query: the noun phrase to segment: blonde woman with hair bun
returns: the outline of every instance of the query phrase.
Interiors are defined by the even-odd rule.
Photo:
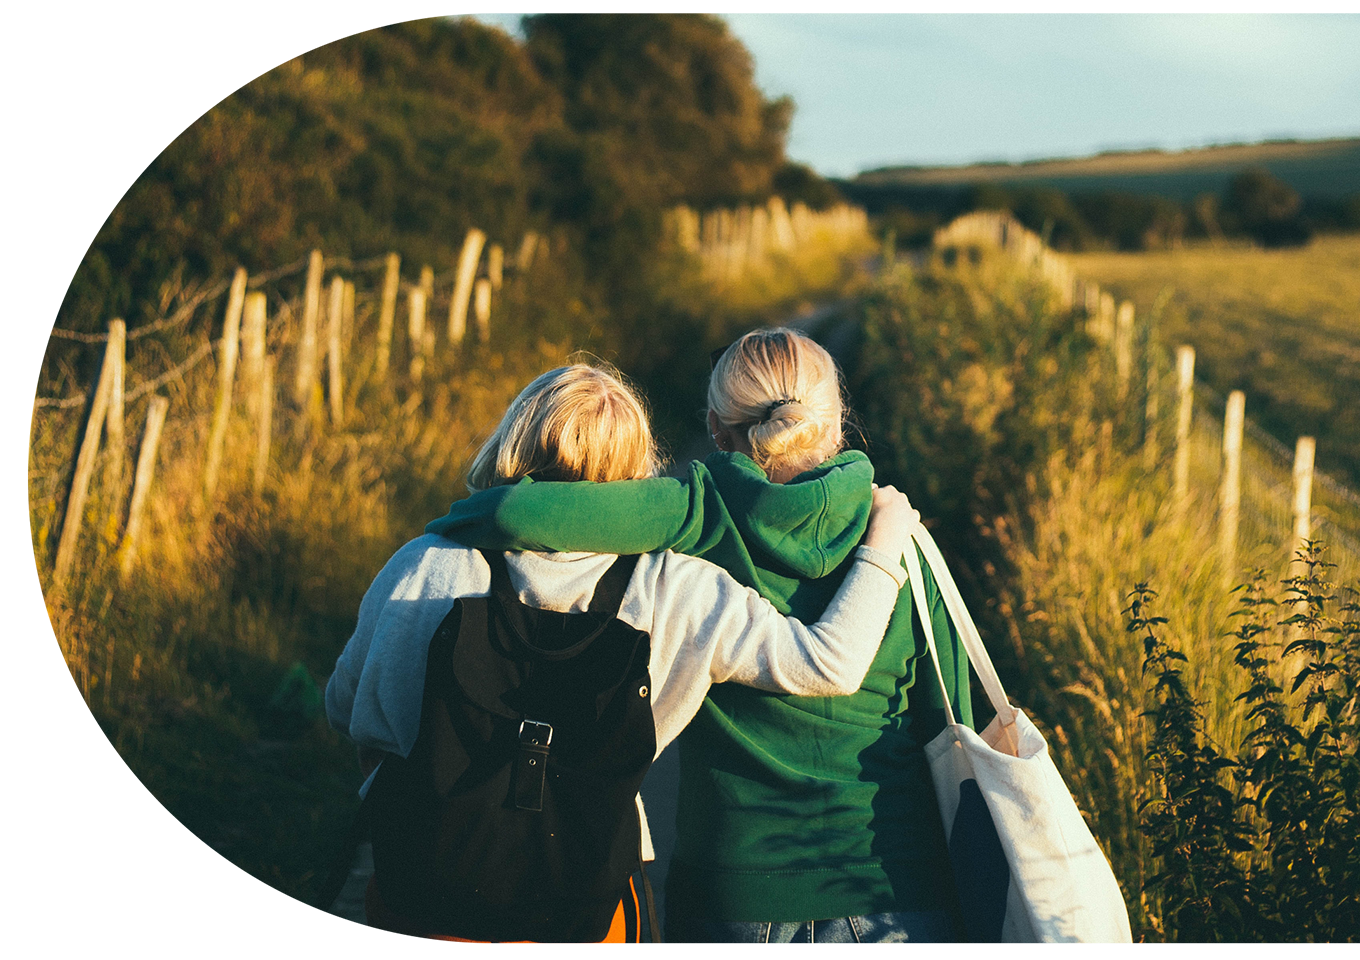
[[[750,332],[724,350],[712,369],[708,394],[708,425],[717,449],[739,451],[752,459],[776,483],[783,483],[830,458],[842,449],[844,407],[838,374],[833,359],[820,345],[793,330],[781,329]]]
[[[680,739],[680,783],[675,847],[666,882],[666,938],[682,942],[837,942],[948,941],[960,938],[958,897],[923,746],[943,728],[945,712],[938,684],[915,682],[933,670],[908,585],[900,593],[887,633],[859,689],[844,698],[776,694],[732,682],[715,684]],[[836,363],[822,347],[796,330],[755,330],[713,354],[706,424],[718,452],[688,466],[687,476],[615,483],[523,483],[484,492],[460,502],[426,529],[485,547],[617,551],[668,549],[710,559],[792,616],[815,616],[847,573],[875,493],[872,465],[862,452],[844,449],[846,410]],[[927,566],[924,586],[935,635],[950,638],[938,651],[955,716],[972,725],[967,660]]]
[[[889,488],[876,494],[869,531],[835,597],[803,626],[710,562],[669,552],[543,554],[482,551],[430,533],[402,546],[378,575],[362,600],[356,626],[325,689],[327,719],[359,746],[375,867],[365,904],[370,925],[417,936],[482,941],[613,941],[637,937],[642,928],[631,878],[650,842],[637,790],[651,761],[693,717],[713,683],[735,681],[759,689],[835,697],[856,691],[884,634],[904,579],[890,552],[907,533],[911,512],[905,498]],[[467,486],[476,492],[513,489],[514,485],[610,487],[655,476],[659,464],[645,407],[611,370],[575,363],[543,374],[522,390],[472,462]],[[521,755],[530,748],[530,766],[542,760],[537,799]],[[582,745],[608,745],[607,757]]]

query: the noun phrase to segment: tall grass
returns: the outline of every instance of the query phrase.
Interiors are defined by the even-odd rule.
[[[214,502],[204,502],[201,482],[215,372],[204,364],[172,388],[171,407],[133,576],[122,582],[116,561],[127,488],[97,487],[87,512],[87,529],[65,587],[53,589],[48,577],[61,503],[45,489],[31,501],[37,560],[54,629],[73,676],[112,744],[158,800],[202,839],[248,872],[306,900],[318,891],[355,806],[358,778],[351,748],[320,718],[319,691],[352,627],[362,592],[388,556],[458,495],[465,462],[519,388],[537,373],[566,361],[567,345],[545,343],[503,353],[479,351],[437,358],[427,366],[421,390],[359,383],[343,429],[288,414],[281,388],[271,469],[261,497],[251,490],[255,437],[243,415],[234,425]],[[36,417],[30,458],[35,473],[60,472],[72,451],[78,410]],[[141,404],[129,410],[129,425],[140,422]]]
[[[706,372],[707,348],[757,321],[753,314],[729,307],[684,259],[658,264],[649,294],[656,314],[623,321],[591,297],[569,248],[555,237],[551,251],[525,273],[509,278],[494,302],[491,343],[450,347],[443,333],[448,299],[437,298],[426,318],[438,341],[418,384],[409,377],[404,293],[399,303],[390,374],[384,382],[373,372],[380,278],[346,270],[358,283],[353,331],[345,361],[344,421],[333,426],[320,402],[297,405],[290,400],[302,304],[300,274],[269,282],[269,350],[279,361],[270,467],[260,496],[251,487],[257,436],[245,397],[236,399],[216,496],[204,500],[203,471],[217,376],[211,358],[191,367],[158,389],[171,400],[133,574],[125,582],[119,575],[119,549],[147,397],[128,404],[122,482],[110,482],[113,452],[103,449],[97,462],[82,537],[66,584],[54,588],[51,569],[86,411],[79,407],[36,407],[30,442],[30,511],[34,552],[54,630],[75,681],[106,735],[153,795],[198,836],[240,867],[292,896],[310,900],[323,890],[357,804],[358,770],[351,747],[321,716],[320,691],[352,629],[363,592],[393,551],[462,495],[465,466],[515,394],[533,377],[572,358],[580,348],[619,363],[662,401]],[[133,341],[128,354],[129,388],[173,367],[221,330],[225,298],[217,298],[184,323]],[[103,346],[52,341],[40,380],[40,396],[75,396],[91,386]],[[746,294],[748,310],[775,309],[773,298],[838,294],[852,271],[838,251],[814,250],[825,266],[803,281],[787,266],[764,292]],[[174,312],[197,288],[171,277],[159,302],[129,320],[132,330]],[[691,355],[693,370],[666,360],[671,348]]]
[[[1247,414],[1286,443],[1299,433],[1318,437],[1318,468],[1336,474],[1354,486],[1360,483],[1360,330],[1355,323],[1360,295],[1360,236],[1321,236],[1306,248],[1267,250],[1245,246],[1206,246],[1133,254],[1101,253],[1072,255],[1071,260],[1080,275],[1096,281],[1146,311],[1162,296],[1166,298],[1158,329],[1164,343],[1190,343],[1197,351],[1197,375],[1221,394],[1240,388],[1248,394]]]
[[[1108,355],[1036,280],[1014,264],[984,256],[959,258],[949,267],[939,260],[889,278],[867,301],[862,348],[851,380],[881,479],[906,489],[948,554],[1011,692],[1045,732],[1058,767],[1116,871],[1137,938],[1163,939],[1179,933],[1161,888],[1145,886],[1162,864],[1139,809],[1158,796],[1145,713],[1156,705],[1143,669],[1145,650],[1128,626],[1129,597],[1136,583],[1154,583],[1165,639],[1189,659],[1181,670],[1189,695],[1200,702],[1205,742],[1236,747],[1251,728],[1231,639],[1238,602],[1223,584],[1244,580],[1243,571],[1260,566],[1275,580],[1288,575],[1279,530],[1244,521],[1234,570],[1225,570],[1219,553],[1216,509],[1220,452],[1212,430],[1192,434],[1190,499],[1178,506],[1171,486],[1172,404],[1163,399],[1156,421],[1148,421],[1137,386],[1121,401]],[[1277,662],[1268,668],[1283,687],[1287,663]],[[1154,424],[1161,444],[1150,451],[1144,443]]]

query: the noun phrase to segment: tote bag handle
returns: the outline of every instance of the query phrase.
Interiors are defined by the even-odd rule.
[[[904,553],[914,600],[919,614],[944,702],[947,722],[951,725],[957,723],[950,701],[949,691],[941,670],[933,623],[925,593],[921,559],[923,555],[931,570],[950,618],[959,634],[963,647],[996,713],[1004,741],[1013,756],[1018,750],[1018,740],[1014,727],[1017,711],[1010,703],[978,631],[944,559],[930,533],[918,519],[912,526]]]

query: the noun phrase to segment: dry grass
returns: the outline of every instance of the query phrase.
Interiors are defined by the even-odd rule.
[[[587,307],[568,258],[552,256],[507,282],[493,309],[492,344],[450,347],[443,333],[448,301],[435,302],[426,319],[438,342],[418,384],[409,377],[405,295],[399,302],[391,372],[384,383],[373,375],[380,275],[358,276],[357,304],[346,354],[343,424],[330,424],[318,389],[312,404],[291,402],[302,305],[299,277],[269,286],[269,349],[278,364],[270,465],[261,495],[251,489],[257,434],[245,398],[236,398],[216,495],[204,500],[203,473],[217,371],[210,358],[160,388],[170,404],[133,574],[123,582],[117,561],[148,397],[128,404],[122,481],[111,484],[113,453],[100,451],[81,538],[66,585],[54,590],[51,571],[85,413],[81,408],[36,407],[30,443],[30,511],[34,550],[52,624],[73,677],[112,743],[157,799],[208,844],[251,873],[294,896],[309,898],[324,881],[331,848],[345,837],[359,779],[351,748],[320,716],[316,697],[352,629],[363,592],[393,551],[463,494],[464,467],[517,392],[537,374],[568,361],[577,346],[612,354],[598,309]],[[128,355],[129,387],[172,367],[222,328],[223,297],[183,327],[137,340]],[[39,389],[42,396],[71,396],[83,391],[103,345],[76,347],[54,341]],[[814,249],[806,252],[808,277],[786,270],[772,287],[743,291],[744,302],[756,306],[844,280],[842,258]],[[686,308],[701,317],[720,293],[686,281]],[[300,665],[312,684],[288,699],[282,681]],[[171,284],[158,310],[167,315],[186,294]]]
[[[1160,296],[1170,297],[1157,320],[1162,343],[1190,343],[1197,352],[1197,375],[1220,393],[1242,388],[1248,396],[1247,414],[1288,446],[1302,433],[1318,438],[1317,467],[1360,487],[1360,280],[1360,236],[1324,236],[1302,249],[1264,250],[1243,246],[1190,248],[1160,252],[1079,254],[1070,257],[1079,275],[1093,279],[1147,313]]]
[[[54,589],[51,571],[84,410],[43,407],[35,409],[30,448],[30,510],[36,559],[53,627],[73,677],[114,746],[157,798],[205,841],[248,871],[296,896],[309,897],[323,881],[330,850],[344,835],[358,780],[350,748],[320,718],[316,697],[350,631],[363,591],[392,551],[460,495],[464,464],[518,390],[535,375],[566,360],[568,346],[511,336],[504,350],[442,348],[427,365],[421,385],[408,382],[400,340],[390,382],[378,383],[371,374],[377,291],[361,290],[347,370],[346,419],[337,427],[290,402],[299,301],[273,298],[270,343],[279,364],[269,472],[260,496],[251,489],[257,429],[243,397],[236,400],[215,498],[204,499],[203,472],[217,370],[206,360],[160,389],[171,401],[135,564],[126,581],[119,576],[119,550],[148,398],[128,404],[122,482],[112,485],[114,451],[100,450],[75,559],[65,585]],[[221,300],[199,325],[138,342],[128,362],[131,384],[172,365],[221,326]],[[40,394],[71,394],[79,388],[80,355],[70,349],[48,366],[63,372],[44,381]],[[280,701],[281,681],[300,663],[311,682],[300,698]]]
[[[1108,351],[1079,332],[1085,324],[1029,293],[1008,269],[984,261],[943,270],[936,264],[883,285],[870,318],[859,401],[869,415],[876,460],[937,525],[937,538],[960,559],[960,583],[976,591],[974,609],[1015,695],[1045,732],[1059,768],[1116,870],[1138,934],[1157,938],[1160,903],[1143,898],[1143,883],[1157,867],[1140,825],[1139,806],[1153,791],[1143,712],[1152,704],[1142,672],[1143,646],[1126,630],[1129,593],[1145,581],[1159,594],[1153,613],[1170,621],[1159,633],[1187,656],[1186,684],[1203,706],[1206,734],[1229,751],[1240,744],[1246,725],[1238,695],[1244,678],[1232,659],[1237,597],[1226,584],[1243,582],[1256,567],[1275,580],[1286,576],[1291,534],[1287,479],[1249,450],[1236,561],[1229,570],[1220,552],[1218,504],[1222,462],[1219,410],[1200,414],[1189,441],[1190,496],[1179,510],[1173,495],[1174,386],[1164,361],[1155,452],[1145,449],[1144,395],[1138,388],[1119,401]]]

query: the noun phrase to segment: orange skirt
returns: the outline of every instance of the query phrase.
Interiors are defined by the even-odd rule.
[[[365,912],[368,925],[393,932],[433,939],[458,942],[485,942],[452,936],[426,933],[416,924],[411,923],[387,909],[378,892],[374,877],[370,877],[365,893]],[[609,930],[600,943],[641,943],[640,905],[634,882],[630,876],[628,893],[622,898],[613,916]]]

